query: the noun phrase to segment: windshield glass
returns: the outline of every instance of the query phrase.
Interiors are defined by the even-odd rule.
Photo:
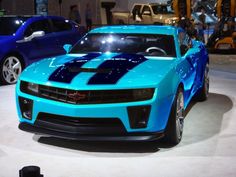
[[[174,36],[170,35],[150,34],[111,34],[107,33],[101,34],[102,33],[97,34],[96,33],[92,34],[89,34],[82,38],[73,48],[70,53],[83,53],[96,52],[100,52],[107,53],[105,52],[122,53],[139,54],[147,56],[157,56],[172,57],[176,57],[176,54],[174,42]]]
[[[155,14],[174,14],[174,12],[171,7],[172,6],[164,5],[153,5],[152,7],[154,15]]]
[[[0,35],[11,35],[15,33],[19,28],[27,19],[28,18],[21,17],[23,18],[13,17],[0,17]]]

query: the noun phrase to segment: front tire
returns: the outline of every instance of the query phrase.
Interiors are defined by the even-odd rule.
[[[209,65],[207,62],[204,73],[203,84],[202,86],[197,93],[195,97],[196,100],[199,101],[203,101],[207,100],[209,93]]]
[[[165,142],[166,142],[171,145],[176,145],[181,141],[183,132],[184,122],[184,99],[183,90],[180,86],[176,94],[174,102],[172,106],[171,111],[168,122],[165,132],[165,136],[164,138]]]
[[[18,57],[14,56],[8,56],[4,58],[0,65],[0,82],[3,84],[14,84],[16,83],[18,78],[22,71],[22,63],[20,59]]]

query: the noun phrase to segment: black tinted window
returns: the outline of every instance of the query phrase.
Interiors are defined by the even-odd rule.
[[[144,6],[142,12],[143,13],[146,11],[150,12],[150,10],[149,6]]]
[[[185,33],[187,32],[182,31],[181,32],[180,31],[178,35],[179,39],[180,47],[181,55],[183,56],[188,50],[191,44],[191,38]]]
[[[140,10],[142,6],[140,5],[135,5],[133,9],[132,13],[140,13]]]
[[[81,39],[75,46],[70,53],[78,53],[101,52],[125,53],[138,54],[148,56],[154,56],[175,57],[176,53],[174,41],[174,36],[170,35],[150,34],[109,34],[106,33],[102,34],[89,34]]]
[[[28,18],[26,17],[21,17],[23,18],[19,17],[20,18],[16,17],[0,17],[0,35],[11,35],[15,33],[20,27]]]
[[[173,10],[172,10],[171,6],[159,5],[153,5],[152,7],[154,15],[155,14],[174,14]]]
[[[50,24],[49,24],[48,20],[39,20],[41,21],[32,22],[34,23],[30,24],[28,28],[27,28],[25,32],[25,36],[30,36],[33,32],[40,31],[44,31],[45,33],[46,34],[51,32]]]
[[[68,20],[52,20],[53,26],[53,30],[54,32],[58,32],[67,31],[72,29],[72,25],[70,24]]]

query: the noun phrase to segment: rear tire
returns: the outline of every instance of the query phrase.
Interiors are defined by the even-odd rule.
[[[176,94],[174,102],[172,106],[171,111],[165,133],[164,141],[169,144],[172,145],[176,145],[181,141],[183,132],[184,122],[184,101],[183,90],[180,86]]]
[[[22,71],[23,67],[21,60],[18,57],[14,56],[8,56],[3,59],[3,60],[0,64],[0,83],[3,84],[15,84],[17,82],[18,78]]]
[[[204,73],[203,84],[202,86],[196,94],[195,99],[198,101],[203,101],[207,100],[209,93],[209,65],[207,62]]]

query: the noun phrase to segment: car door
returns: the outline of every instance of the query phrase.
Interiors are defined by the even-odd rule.
[[[137,4],[135,5],[134,6],[132,10],[131,15],[130,15],[128,20],[129,22],[129,24],[138,23],[142,20],[141,12],[142,6],[142,5]]]
[[[22,51],[24,51],[24,55],[28,57],[29,62],[33,62],[40,59],[51,56],[55,54],[54,49],[55,51],[55,39],[52,33],[51,27],[49,21],[46,19],[39,19],[41,20],[34,21],[28,25],[24,32],[24,37],[28,37],[34,33],[35,32],[40,31],[44,31],[45,33],[45,35],[41,37],[35,38],[29,41],[25,40],[26,41],[23,40],[19,43],[17,43],[17,48]]]
[[[57,54],[61,54],[65,53],[63,47],[65,44],[69,44],[73,45],[81,38],[81,34],[79,33],[78,29],[74,29],[76,28],[71,24],[69,20],[61,19],[51,19],[51,21],[53,28],[53,34],[56,40],[56,44],[57,48],[56,52]]]
[[[145,5],[142,10],[142,15],[141,13],[142,17],[142,23],[145,24],[152,24],[152,13],[150,7],[147,5]]]
[[[185,97],[188,98],[195,93],[197,86],[197,82],[196,84],[198,66],[199,54],[198,50],[192,47],[191,40],[185,32],[181,32],[180,34],[179,32],[179,39],[181,55],[181,61],[177,68],[177,70],[181,77],[184,83],[185,88],[186,92],[185,93]]]

